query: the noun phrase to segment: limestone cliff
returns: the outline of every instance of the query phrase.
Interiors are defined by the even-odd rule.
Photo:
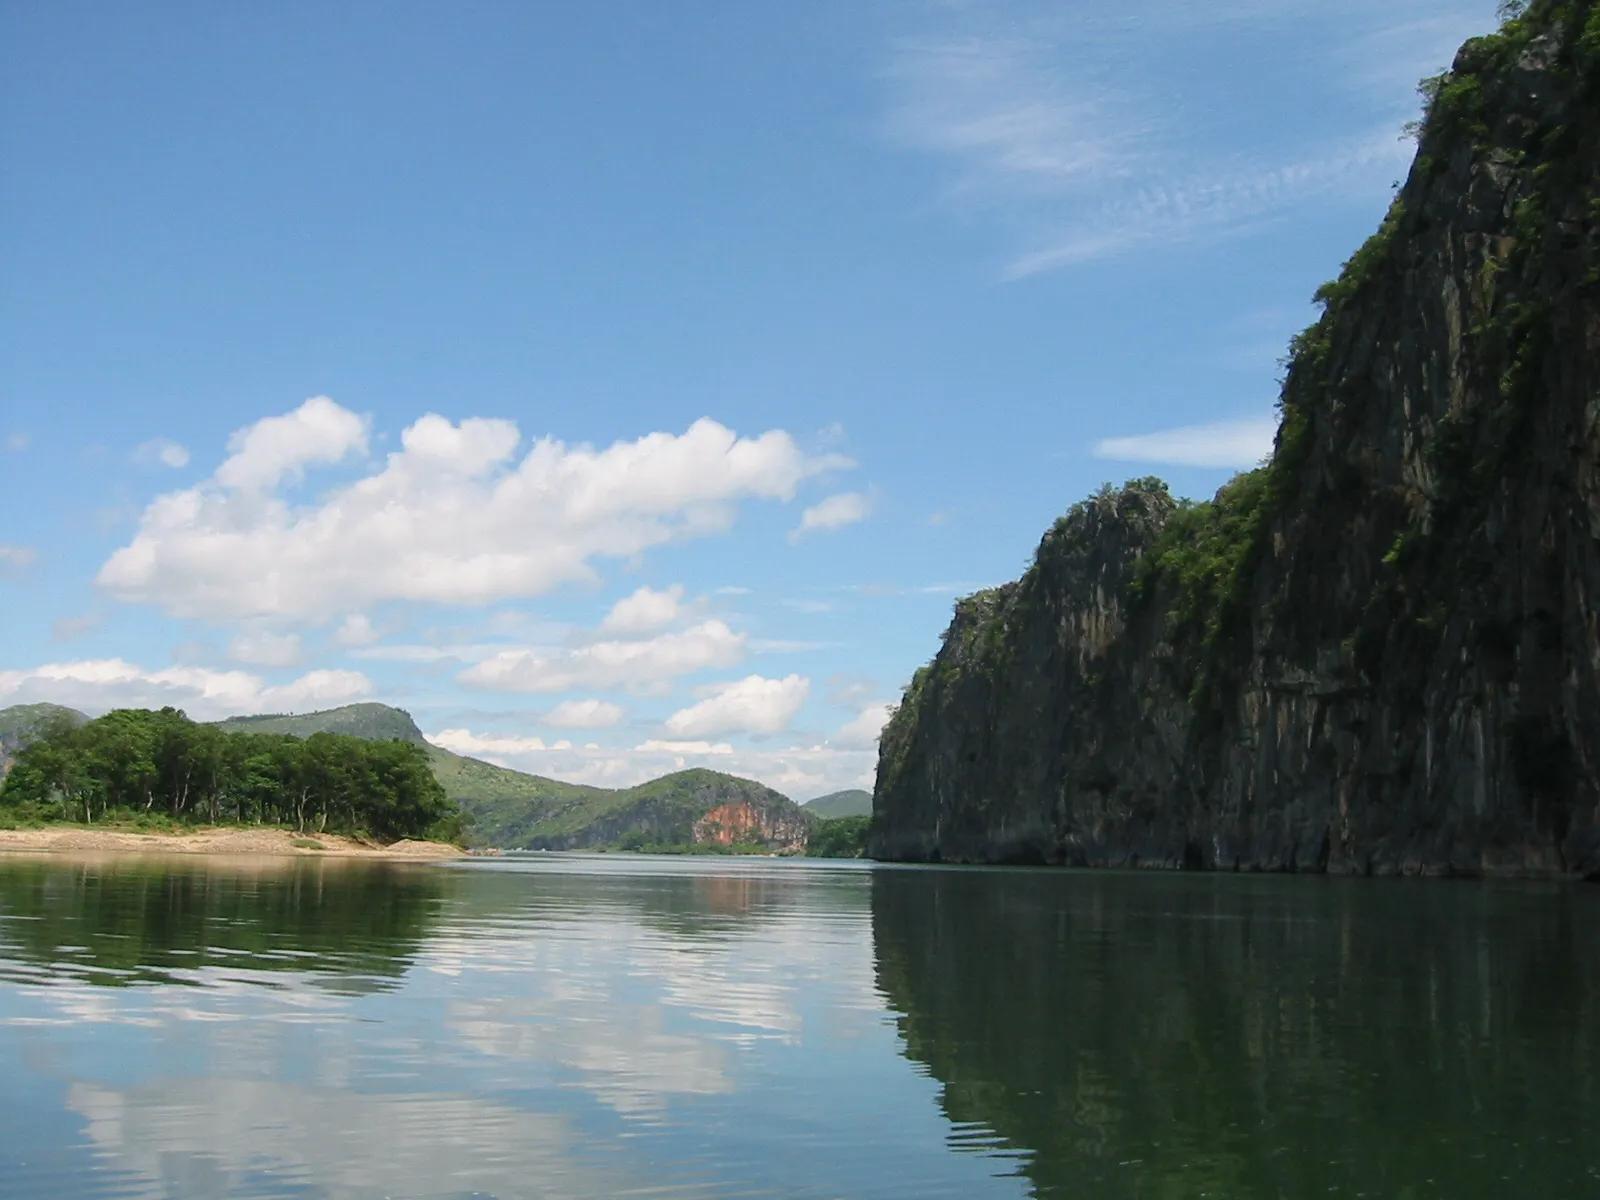
[[[1319,293],[1324,316],[1292,346],[1274,459],[1198,507],[1174,502],[1159,481],[1143,480],[1080,503],[1046,536],[1022,581],[961,602],[935,662],[918,673],[882,738],[870,853],[882,858],[1376,872],[1600,876],[1600,2],[1537,3],[1494,35],[1467,43],[1449,74],[1433,82],[1415,164],[1381,229]]]

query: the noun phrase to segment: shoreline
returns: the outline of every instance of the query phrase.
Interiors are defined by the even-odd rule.
[[[279,855],[287,857],[344,858],[418,862],[447,861],[468,857],[465,849],[444,843],[405,839],[384,847],[339,834],[299,834],[275,827],[204,827],[173,833],[94,828],[86,825],[62,825],[0,831],[0,853],[100,851],[202,855]]]

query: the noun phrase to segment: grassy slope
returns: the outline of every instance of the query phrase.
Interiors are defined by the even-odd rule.
[[[806,811],[818,817],[829,819],[858,816],[870,816],[872,809],[872,793],[862,789],[847,789],[812,799],[804,804]]]

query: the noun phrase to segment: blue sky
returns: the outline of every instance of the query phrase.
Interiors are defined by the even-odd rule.
[[[377,699],[405,706],[442,745],[555,777],[620,785],[689,764],[747,773],[800,798],[870,781],[882,709],[935,649],[955,595],[1016,577],[1051,520],[1103,481],[1159,472],[1184,494],[1205,495],[1268,448],[1279,356],[1312,314],[1309,297],[1377,223],[1413,150],[1398,133],[1415,111],[1414,83],[1493,22],[1493,4],[1463,0],[1078,4],[813,2],[805,4],[0,5],[0,599],[0,704],[48,698],[90,709],[171,702],[200,717]]]

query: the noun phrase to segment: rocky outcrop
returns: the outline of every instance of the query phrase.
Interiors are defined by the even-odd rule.
[[[1293,344],[1274,459],[1199,507],[1177,504],[1157,480],[1142,480],[1079,504],[1046,536],[1021,582],[961,601],[936,660],[917,674],[882,738],[870,852],[881,858],[1381,873],[1600,876],[1600,175],[1600,4],[1538,3],[1495,35],[1468,42],[1434,91],[1416,163],[1381,229],[1319,294],[1325,314]]]
[[[692,835],[693,844],[726,846],[760,844],[778,851],[797,853],[805,851],[810,824],[800,811],[790,811],[794,805],[757,804],[747,800],[738,800],[714,807],[694,823]]]

